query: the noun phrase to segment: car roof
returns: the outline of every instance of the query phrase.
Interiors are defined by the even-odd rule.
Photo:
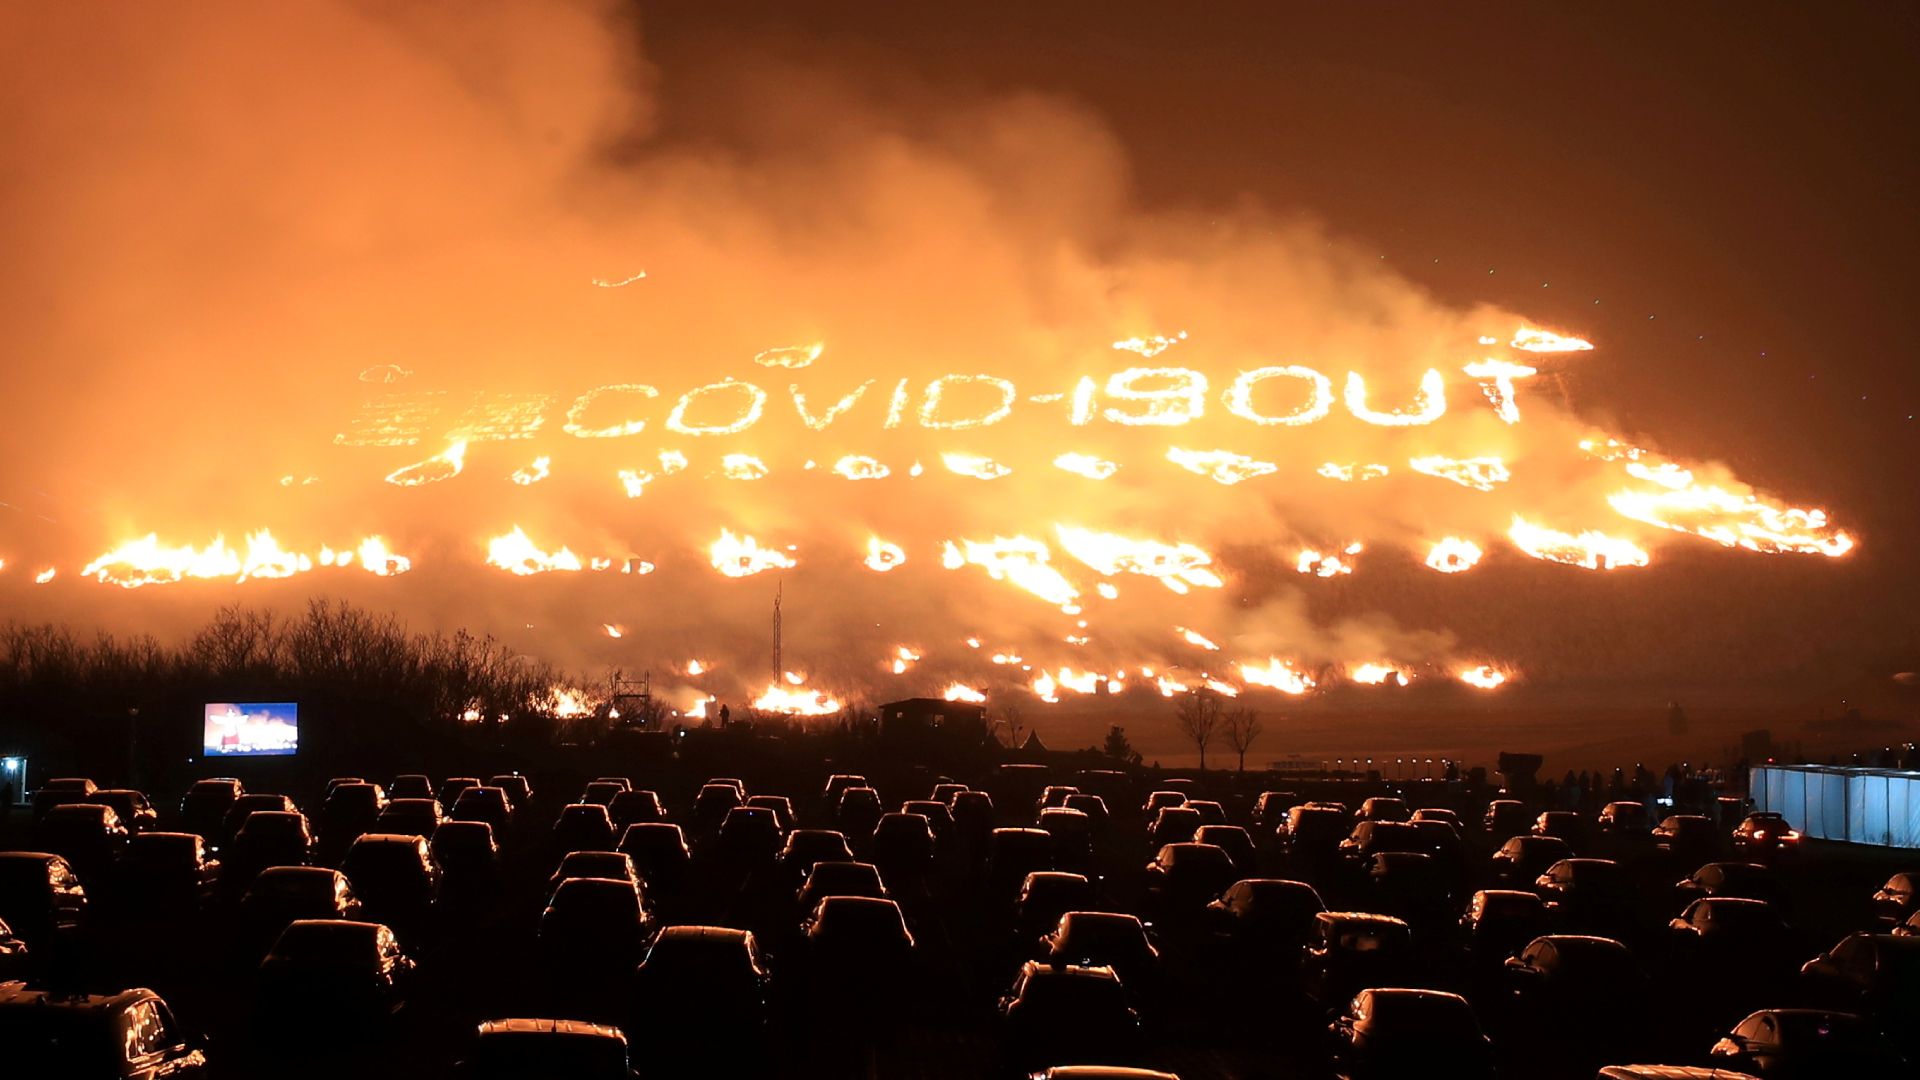
[[[51,988],[33,985],[23,981],[0,983],[0,1008],[28,1008],[83,1012],[112,1012],[142,1000],[159,998],[153,990],[142,987],[134,987],[108,993],[97,993]]]

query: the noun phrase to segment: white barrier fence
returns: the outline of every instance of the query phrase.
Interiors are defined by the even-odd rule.
[[[1920,848],[1920,772],[1885,769],[1806,765],[1768,765],[1752,769],[1749,795],[1759,810],[1780,812],[1803,836],[1887,847]]]

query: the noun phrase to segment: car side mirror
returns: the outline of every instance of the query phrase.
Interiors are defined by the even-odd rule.
[[[1510,957],[1504,961],[1504,969],[1510,973],[1531,975],[1537,972],[1523,957]]]
[[[1673,918],[1668,925],[1670,930],[1678,934],[1692,933],[1693,928],[1684,918]]]
[[[1745,1050],[1747,1041],[1745,1037],[1737,1034],[1729,1034],[1719,1039],[1711,1048],[1709,1054],[1715,1056],[1730,1056],[1738,1054]]]

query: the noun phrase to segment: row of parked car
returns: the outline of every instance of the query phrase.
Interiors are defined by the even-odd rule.
[[[1697,848],[1675,842],[1699,830],[1672,820],[1642,830],[1617,803],[1587,830],[1554,811],[1518,819],[1497,799],[1473,831],[1454,810],[1374,796],[1356,808],[1266,792],[1244,813],[1190,785],[1168,785],[1135,806],[1078,785],[1047,785],[1027,804],[948,780],[891,805],[861,776],[835,773],[812,800],[752,792],[739,778],[710,779],[677,811],[622,776],[593,779],[574,800],[539,816],[525,777],[329,781],[312,821],[286,795],[247,793],[236,780],[201,780],[184,795],[177,830],[161,830],[158,815],[130,827],[87,781],[37,792],[36,852],[0,853],[0,912],[20,933],[1,961],[36,978],[0,991],[0,1017],[88,1010],[127,1018],[116,1055],[171,1062],[181,1076],[222,1055],[186,1033],[151,991],[81,995],[58,986],[63,944],[95,917],[118,928],[217,913],[229,951],[273,1008],[249,1036],[272,1046],[275,1022],[328,1026],[342,1049],[377,1041],[450,955],[445,934],[455,924],[511,935],[516,881],[538,908],[530,926],[539,968],[568,1019],[484,1019],[462,1055],[466,1075],[511,1075],[528,1060],[577,1062],[569,1076],[625,1076],[630,1054],[659,1058],[658,1039],[630,1046],[624,1031],[724,1031],[696,1056],[767,1062],[790,1022],[870,1034],[966,966],[993,986],[995,1065],[1010,1073],[1153,1060],[1189,985],[1171,958],[1194,960],[1318,1032],[1338,1074],[1400,1076],[1445,1060],[1448,1075],[1486,1075],[1516,1059],[1503,1043],[1544,1050],[1522,1075],[1599,1065],[1618,1050],[1671,1051],[1766,1076],[1839,1074],[1818,1069],[1904,1069],[1900,1046],[1881,1032],[1905,1020],[1915,991],[1913,933],[1855,933],[1798,971],[1775,867],[1715,857],[1656,897],[1633,868],[1739,851],[1737,837],[1785,827],[1754,817]],[[1691,1052],[1640,1038],[1662,1025],[1638,1020],[1622,1001],[1669,1012],[1776,990],[1795,1005],[1710,1018],[1721,1030]],[[1912,919],[1913,881],[1901,875],[1882,889],[1885,914]],[[1683,987],[1663,1005],[1643,956]],[[955,941],[999,946],[955,960]]]

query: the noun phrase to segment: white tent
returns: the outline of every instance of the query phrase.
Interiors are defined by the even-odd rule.
[[[1887,847],[1920,848],[1920,772],[1883,769],[1804,765],[1772,765],[1753,768],[1749,792],[1758,809],[1779,812],[1805,836]]]

